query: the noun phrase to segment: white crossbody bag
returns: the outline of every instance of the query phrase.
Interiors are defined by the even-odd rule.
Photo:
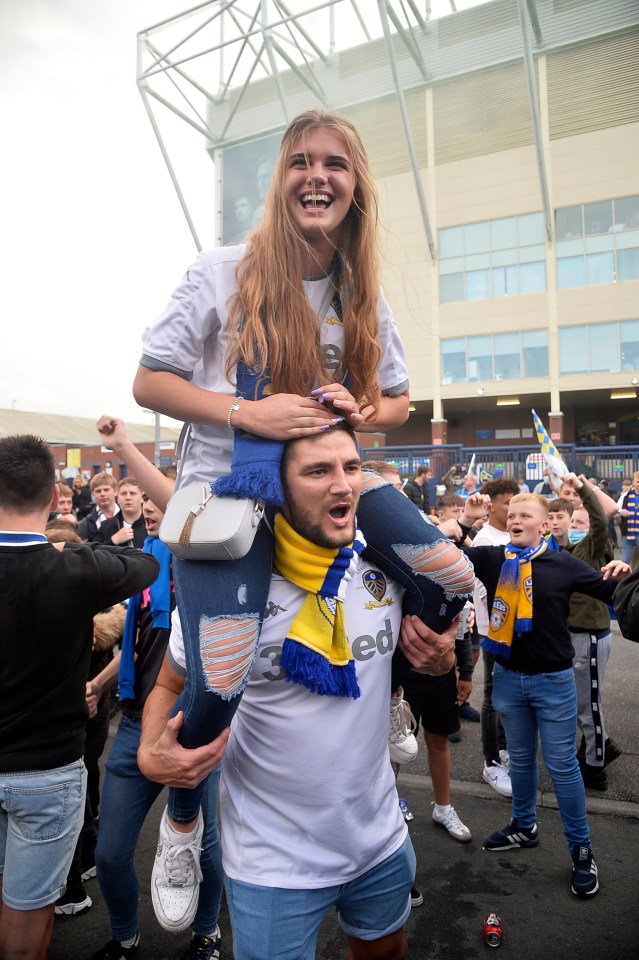
[[[253,498],[241,499],[214,496],[208,483],[195,483],[176,490],[169,501],[160,528],[160,537],[175,557],[191,560],[218,560],[239,559],[249,552],[264,512],[264,502]],[[185,424],[180,435],[177,453],[179,463],[176,483],[178,487],[182,472],[187,444],[191,429],[190,424]]]

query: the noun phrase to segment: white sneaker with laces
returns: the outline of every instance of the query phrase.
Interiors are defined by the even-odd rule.
[[[446,813],[439,813],[434,806],[432,813],[432,817],[433,821],[443,826],[447,831],[451,837],[460,842],[465,843],[472,841],[472,835],[470,830],[461,820],[454,807],[451,805]]]
[[[512,795],[512,788],[510,776],[507,770],[504,766],[493,761],[490,765],[485,762],[483,768],[483,779],[488,784],[498,793],[503,796],[510,798]]]
[[[508,751],[504,749],[499,750],[500,761],[502,765],[506,770],[509,774],[509,756]]]
[[[191,927],[197,909],[199,894],[199,885],[202,880],[200,865],[201,846],[203,833],[203,816],[200,810],[193,835],[185,835],[186,842],[175,842],[180,833],[171,829],[165,807],[160,826],[158,845],[152,872],[151,885],[152,903],[157,920],[164,929],[170,932],[178,933]]]
[[[391,762],[405,764],[414,760],[418,752],[418,744],[414,732],[417,726],[408,703],[403,699],[403,689],[399,687],[399,697],[391,699],[390,711],[389,750]]]

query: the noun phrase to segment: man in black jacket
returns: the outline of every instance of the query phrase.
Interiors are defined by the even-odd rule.
[[[62,894],[83,817],[86,779],[83,755],[87,712],[85,693],[95,614],[150,586],[160,569],[154,557],[136,550],[83,544],[65,544],[56,549],[43,535],[49,513],[57,504],[53,456],[45,441],[31,435],[0,438],[0,631],[3,647],[0,669],[0,856],[2,903],[0,910],[0,956],[40,960],[46,956],[52,930],[55,902]]]
[[[427,515],[430,510],[430,500],[429,495],[428,482],[432,477],[432,469],[428,466],[422,463],[417,469],[416,475],[412,480],[408,480],[404,486],[403,491],[413,503]]]
[[[142,492],[138,480],[131,476],[127,476],[119,481],[117,488],[117,500],[120,511],[110,519],[104,521],[97,533],[95,538],[97,542],[119,546],[124,545],[134,546],[141,549],[146,538],[146,529],[142,509]]]

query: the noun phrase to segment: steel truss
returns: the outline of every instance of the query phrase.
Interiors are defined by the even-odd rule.
[[[437,257],[405,96],[406,90],[428,86],[433,80],[425,56],[428,35],[433,25],[429,0],[376,0],[318,0],[208,0],[138,33],[138,88],[197,249],[202,246],[158,120],[157,108],[166,108],[201,134],[210,153],[265,133],[280,131],[300,108],[292,89],[306,91],[314,102],[332,110],[349,105],[348,91],[339,77],[339,53],[359,45],[369,44],[377,57],[383,51],[379,84],[371,97],[395,94],[423,225],[432,259]],[[534,0],[517,0],[521,26],[520,51],[525,63],[543,207],[549,239],[551,235],[551,215],[534,72],[531,28],[538,49],[544,43]],[[255,129],[255,111],[245,109],[256,83],[271,84],[272,95],[260,114],[260,130]],[[451,14],[457,12],[456,0],[448,0]],[[243,112],[253,118],[252,125]]]

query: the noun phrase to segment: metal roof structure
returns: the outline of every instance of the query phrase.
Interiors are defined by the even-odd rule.
[[[96,419],[54,414],[5,409],[0,409],[0,437],[21,434],[30,434],[43,437],[48,443],[83,446],[94,446],[100,442],[96,429]],[[156,437],[154,424],[135,424],[127,423],[127,435],[134,444],[154,443]],[[161,426],[160,441],[177,442],[179,435],[179,429]]]
[[[294,115],[314,104],[337,110],[389,96],[396,97],[418,203],[432,258],[436,253],[406,99],[407,93],[500,63],[516,60],[524,62],[541,197],[548,237],[552,240],[552,219],[547,182],[535,71],[535,55],[619,30],[638,21],[635,0],[373,0],[208,0],[138,33],[138,87],[197,249],[202,247],[161,127],[160,112],[164,108],[199,132],[214,159],[222,148],[281,130]]]

